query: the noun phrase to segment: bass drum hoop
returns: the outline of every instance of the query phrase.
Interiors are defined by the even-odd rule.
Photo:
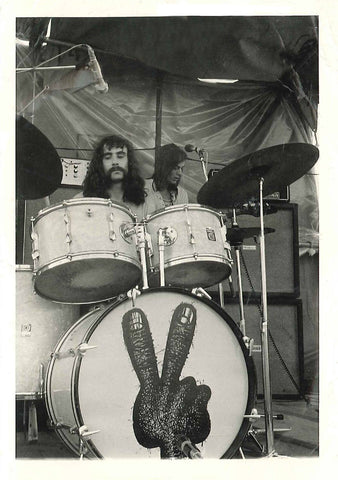
[[[256,372],[254,363],[252,358],[249,354],[248,349],[244,344],[242,332],[231,317],[216,303],[204,297],[199,297],[187,290],[175,287],[156,287],[142,291],[142,295],[147,295],[152,293],[165,291],[179,293],[188,296],[205,304],[219,314],[231,329],[237,339],[243,353],[248,375],[248,397],[245,411],[245,415],[249,415],[254,407],[256,398]],[[84,424],[84,420],[81,414],[79,393],[78,389],[80,370],[82,358],[78,356],[74,363],[73,374],[73,379],[74,393],[73,404],[75,408],[75,415],[80,426]],[[231,445],[220,458],[225,459],[231,458],[236,452],[241,445],[245,436],[251,425],[249,418],[244,418],[239,430]],[[124,298],[115,302],[105,310],[87,330],[83,342],[88,344],[90,339],[97,327],[107,315],[119,305],[130,299]],[[104,458],[95,445],[95,444],[90,438],[87,442],[90,449],[98,458]]]

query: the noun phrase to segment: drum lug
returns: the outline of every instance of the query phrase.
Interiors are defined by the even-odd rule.
[[[97,346],[95,345],[92,346],[87,344],[88,343],[83,343],[78,346],[76,350],[79,355],[84,356],[87,351],[93,349],[97,348]]]
[[[259,415],[257,409],[253,408],[251,411],[251,413],[247,415],[243,415],[243,417],[249,419],[250,422],[253,423],[255,422],[263,416],[261,415]]]
[[[210,300],[213,298],[201,287],[197,287],[199,288],[193,288],[192,291],[193,294],[199,297],[204,297],[209,299]]]
[[[51,353],[51,358],[60,359],[71,357],[75,357],[75,350],[72,348],[64,352],[55,352]]]
[[[81,344],[75,348],[71,348],[68,350],[64,352],[56,352],[51,354],[51,357],[57,359],[67,358],[70,357],[74,357],[77,355],[85,356],[84,355],[87,351],[98,347],[96,346],[91,346],[86,343],[82,343],[84,344]]]
[[[49,421],[49,427],[54,430],[68,429],[71,434],[73,434],[77,433],[77,427],[74,425],[72,426],[64,423],[60,421],[57,422]]]
[[[127,292],[127,297],[131,299],[132,301],[132,306],[135,307],[136,302],[136,298],[141,295],[141,293],[137,288],[133,288]]]
[[[249,351],[249,356],[252,356],[253,351],[254,347],[254,339],[252,338],[250,338],[245,335],[245,336],[242,337],[242,339],[245,345]]]
[[[93,435],[100,432],[100,430],[98,430],[88,431],[88,427],[86,425],[82,425],[78,430],[78,433],[81,438],[85,440],[92,435]]]

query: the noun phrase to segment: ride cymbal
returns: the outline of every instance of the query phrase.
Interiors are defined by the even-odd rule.
[[[301,177],[313,167],[319,156],[319,151],[314,145],[303,143],[290,143],[269,147],[252,153],[232,162],[210,178],[202,187],[198,193],[197,198],[198,203],[216,208],[231,208],[237,204],[255,198],[259,198],[259,179],[263,177],[263,196],[269,195],[277,191],[282,187],[291,184]]]

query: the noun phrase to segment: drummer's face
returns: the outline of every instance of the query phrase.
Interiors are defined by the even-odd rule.
[[[169,174],[167,178],[167,180],[168,184],[177,186],[179,183],[183,174],[184,167],[185,165],[185,161],[182,161],[177,164],[177,165]]]
[[[110,148],[104,145],[103,150],[103,157],[102,162],[104,173],[109,175],[112,181],[121,181],[126,175],[128,171],[128,152],[126,146],[120,147],[114,147],[114,146]]]

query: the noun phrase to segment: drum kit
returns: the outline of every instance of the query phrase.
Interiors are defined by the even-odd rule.
[[[288,144],[259,151],[234,162],[209,179],[198,194],[198,204],[177,205],[155,212],[138,223],[128,208],[105,199],[95,198],[72,199],[44,208],[31,221],[33,267],[17,267],[17,354],[17,398],[44,398],[50,423],[66,446],[80,458],[159,458],[159,449],[142,446],[136,434],[132,411],[140,387],[123,334],[122,321],[127,314],[132,316],[131,332],[137,335],[144,325],[138,312],[142,311],[149,325],[150,337],[142,344],[136,344],[135,356],[147,375],[147,341],[151,338],[158,366],[165,365],[173,313],[179,305],[187,305],[195,311],[196,324],[192,340],[182,361],[183,377],[194,377],[198,386],[207,385],[211,392],[207,407],[210,422],[207,437],[198,446],[182,431],[176,431],[182,456],[193,458],[231,458],[238,452],[254,421],[259,416],[255,408],[256,394],[255,370],[250,348],[252,341],[245,335],[245,320],[240,275],[238,269],[238,292],[241,321],[238,326],[226,312],[221,294],[219,303],[213,300],[204,289],[230,278],[233,266],[232,247],[236,254],[236,267],[240,270],[239,251],[245,237],[260,237],[262,285],[262,314],[261,330],[266,439],[266,456],[275,456],[267,332],[268,328],[264,248],[264,235],[273,232],[263,226],[263,191],[267,195],[276,191],[280,185],[290,184],[309,170],[318,159],[317,147],[306,144]],[[259,193],[260,229],[239,228],[236,218],[237,206],[255,196],[256,188]],[[232,227],[227,227],[226,209],[233,210]],[[79,319],[79,305],[88,304],[89,311]],[[26,186],[20,196],[38,195],[40,191],[29,192]],[[182,354],[174,342],[171,354],[178,357]],[[181,323],[189,323],[189,314],[182,314]],[[32,340],[29,351],[24,340]],[[175,426],[185,423],[176,418]],[[31,335],[35,328],[43,333]],[[182,411],[179,401],[175,410]]]

